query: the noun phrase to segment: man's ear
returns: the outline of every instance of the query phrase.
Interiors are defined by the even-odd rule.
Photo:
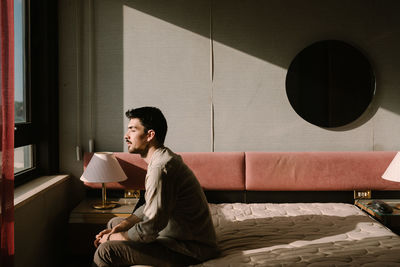
[[[155,134],[156,134],[154,130],[148,130],[147,135],[147,141],[150,142],[151,140],[155,140]]]

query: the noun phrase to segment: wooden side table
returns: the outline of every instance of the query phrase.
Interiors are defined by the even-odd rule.
[[[400,233],[400,209],[397,207],[400,207],[400,199],[379,199],[385,202],[393,208],[393,213],[383,213],[375,209],[370,205],[374,199],[357,199],[359,200],[355,200],[355,205],[364,211],[371,215],[383,224],[394,232],[399,235]]]
[[[114,199],[108,200],[118,203],[119,205],[118,207],[111,209],[100,210],[92,208],[92,204],[100,202],[98,199],[85,199],[76,207],[72,210],[69,219],[69,223],[101,224],[105,224],[112,218],[117,216],[120,217],[127,217],[131,214],[135,207],[138,201],[138,198],[121,198],[119,199]]]
[[[99,210],[92,208],[92,204],[97,203],[102,200],[89,198],[84,200],[75,207],[70,214],[68,226],[69,236],[68,240],[69,246],[69,256],[82,262],[90,265],[95,249],[94,245],[95,235],[106,228],[106,225],[109,220],[114,217],[127,217],[131,214],[139,200],[140,199],[134,198],[108,199],[110,201],[116,202],[120,205],[113,209],[103,210]]]

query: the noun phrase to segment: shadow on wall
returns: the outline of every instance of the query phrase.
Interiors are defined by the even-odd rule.
[[[95,122],[94,122],[96,142],[96,151],[123,151],[123,126],[124,120],[123,99],[124,93],[123,74],[124,70],[123,39],[123,5],[112,1],[93,1],[94,5],[93,10],[93,56],[93,82],[94,80],[93,88],[96,88],[94,106]],[[84,9],[88,9],[86,1],[79,1]],[[87,121],[91,121],[90,117]]]
[[[230,0],[193,0],[189,1],[179,0],[166,1],[156,0],[143,1],[133,0],[123,0],[119,2],[109,1],[95,1],[94,14],[96,33],[94,38],[96,58],[94,64],[96,77],[108,77],[95,85],[100,93],[96,97],[96,136],[101,146],[96,150],[122,150],[122,132],[115,129],[123,129],[124,85],[124,57],[123,53],[124,33],[123,8],[131,8],[208,38],[212,36],[214,41],[280,67],[287,69],[296,54],[315,41],[330,39],[342,40],[357,47],[366,54],[375,70],[377,85],[377,95],[366,113],[357,121],[348,127],[353,128],[358,126],[371,118],[380,106],[400,115],[400,106],[397,104],[400,98],[400,90],[396,89],[400,81],[397,64],[400,59],[400,36],[399,32],[400,20],[397,14],[400,9],[400,1],[390,0],[384,2],[359,0],[345,1],[330,0],[326,1],[310,0],[306,4],[302,1],[278,0],[265,1],[261,0],[248,1]],[[103,122],[113,123],[105,128]]]
[[[262,1],[214,0],[204,1],[200,0],[186,1],[182,0],[168,1],[154,0],[156,1],[124,1],[124,5],[209,38],[211,27],[213,37],[215,41],[286,69],[296,54],[305,47],[318,40],[335,39],[342,40],[358,48],[365,53],[374,68],[377,80],[377,94],[368,111],[352,128],[364,122],[374,114],[379,106],[396,113],[400,115],[400,107],[397,103],[400,98],[400,90],[396,90],[400,80],[397,74],[398,70],[400,36],[399,32],[400,20],[396,12],[400,10],[400,2],[393,0],[387,1],[383,4],[378,1],[365,1],[361,0],[345,1],[330,0],[326,1],[311,0],[306,3],[300,1],[280,0]],[[212,16],[212,28],[210,24],[210,12]]]

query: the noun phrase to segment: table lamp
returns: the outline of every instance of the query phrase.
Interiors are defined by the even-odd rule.
[[[382,178],[388,180],[396,182],[400,182],[400,152],[397,152],[397,153],[392,161],[382,176]],[[400,207],[400,205],[396,205],[398,206],[399,209]]]
[[[388,180],[396,182],[400,182],[400,152],[397,152],[397,153],[392,161],[382,176],[382,178]]]
[[[82,181],[90,183],[102,183],[102,203],[97,203],[93,205],[93,208],[98,209],[109,209],[114,208],[118,205],[117,203],[107,202],[106,195],[106,188],[105,183],[114,182],[118,182],[126,180],[127,178],[126,174],[125,174],[113,153],[109,152],[99,152],[95,153],[83,173],[80,179]]]

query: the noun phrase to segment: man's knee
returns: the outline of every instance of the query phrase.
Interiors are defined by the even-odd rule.
[[[113,257],[112,246],[110,246],[110,242],[106,242],[101,244],[100,244],[96,251],[95,250],[94,258],[94,262],[98,267],[109,266],[113,263]]]
[[[132,244],[126,241],[107,241],[107,242],[100,244],[96,251],[94,255],[94,259],[93,260],[96,265],[100,267],[107,266],[115,266],[130,265],[135,263],[134,256],[135,251],[131,247]]]

